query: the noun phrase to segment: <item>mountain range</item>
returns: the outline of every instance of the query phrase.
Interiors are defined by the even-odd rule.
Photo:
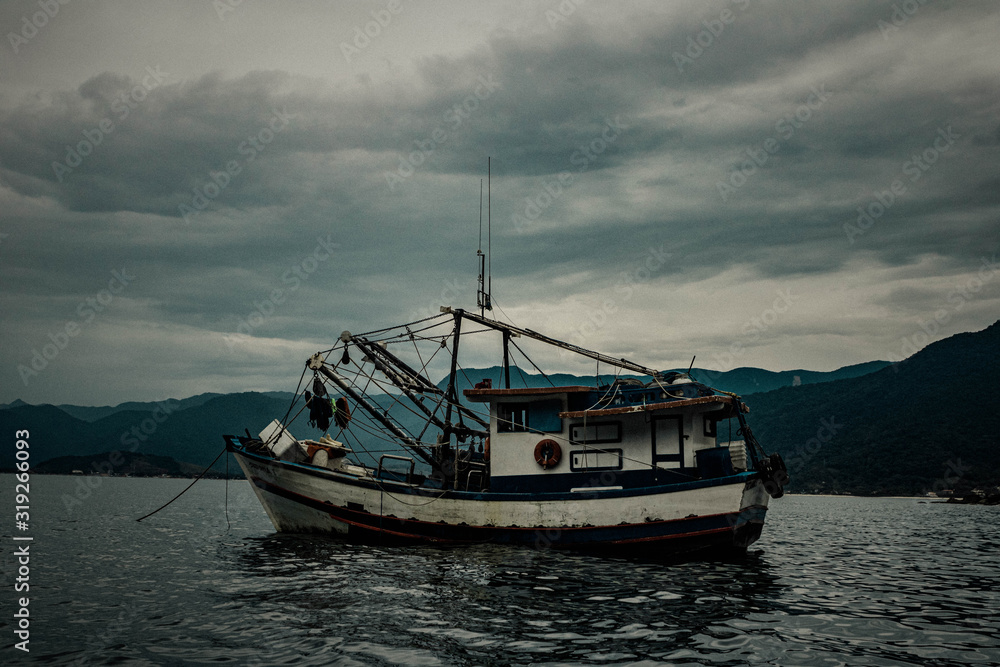
[[[708,385],[748,397],[750,426],[766,450],[782,453],[792,478],[790,491],[873,494],[905,494],[1000,483],[1000,395],[998,383],[1000,322],[980,332],[961,334],[933,343],[900,364],[876,361],[825,372],[803,370],[775,372],[749,367],[723,372],[692,368],[692,376]],[[288,411],[294,396],[288,392],[247,393],[203,394],[180,400],[124,403],[116,406],[29,405],[19,401],[0,407],[0,425],[8,431],[27,428],[31,433],[31,460],[34,465],[65,456],[106,458],[111,450],[165,457],[205,467],[222,449],[222,434],[256,433]],[[511,369],[511,386],[592,385],[597,378],[558,374],[546,377]],[[502,368],[466,369],[459,377],[459,391],[487,377],[500,387]],[[419,429],[417,417],[394,406],[393,396],[374,397],[403,427]],[[374,452],[367,458],[357,449],[356,456],[369,464],[382,451],[396,451],[399,447],[371,439],[363,447]],[[298,437],[318,437],[320,433],[305,424],[304,415],[293,430]],[[13,448],[0,449],[0,470],[14,467]],[[729,439],[725,426],[720,425],[720,439]],[[303,407],[299,396],[294,409]]]

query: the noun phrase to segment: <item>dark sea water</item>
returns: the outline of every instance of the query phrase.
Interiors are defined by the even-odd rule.
[[[763,537],[745,561],[668,563],[502,547],[451,548],[386,548],[352,545],[320,537],[276,535],[246,482],[229,483],[229,528],[224,513],[224,482],[202,481],[167,509],[139,524],[134,519],[174,497],[189,481],[106,478],[83,499],[82,477],[32,476],[30,530],[16,531],[10,518],[2,523],[1,663],[91,664],[414,665],[598,664],[731,665],[1000,665],[1000,507],[955,506],[911,500],[789,496],[773,503]],[[12,534],[30,535],[30,655],[12,648],[16,594]],[[12,516],[14,478],[2,475],[2,497]]]

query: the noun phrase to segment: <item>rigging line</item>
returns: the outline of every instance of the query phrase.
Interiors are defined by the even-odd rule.
[[[376,334],[394,330],[402,327],[411,326],[446,316],[450,317],[450,314],[444,313],[439,313],[411,322],[375,330],[356,335],[367,337]]]
[[[522,384],[527,388],[528,384],[524,372],[517,364],[515,360],[514,367],[518,373],[521,379]]]
[[[528,356],[512,339],[510,342],[539,373],[548,381],[551,386],[555,386],[549,378]]]
[[[324,354],[328,356],[326,358],[341,346],[342,344],[341,342],[337,342],[332,348],[327,349],[318,351],[317,354]]]
[[[227,447],[224,447],[211,464],[202,471],[186,488],[165,504],[152,512],[135,520],[139,522],[155,514],[168,506],[178,498],[185,493],[198,481],[203,477],[227,450]]]
[[[406,394],[400,393],[388,408],[382,409],[387,418],[391,418],[398,422],[399,421],[391,417],[388,413],[397,404],[402,408],[408,411],[420,419],[427,419],[427,414],[417,411],[405,403],[404,403],[397,399],[404,397]],[[382,381],[373,379],[373,382],[381,389],[383,388]],[[380,404],[378,407],[382,407]],[[404,429],[408,432],[408,429]]]
[[[654,376],[653,380],[667,396],[677,399],[684,398],[683,390],[680,390],[679,396],[673,393],[661,384],[660,380]]]
[[[476,385],[471,380],[465,371],[461,364],[456,361],[456,365],[462,373],[463,376],[468,383],[470,387],[474,387]],[[461,400],[459,398],[458,404],[461,404]],[[457,391],[456,394],[457,396]]]
[[[620,387],[613,382],[608,387],[608,388],[605,392],[593,405],[585,409],[588,411],[595,409],[607,400],[606,404],[610,404],[610,401],[618,394]],[[612,394],[608,397],[609,392]]]
[[[295,421],[302,413],[309,404],[304,404],[290,421],[289,421],[283,426],[286,431]]]
[[[432,419],[427,419],[425,424],[418,437],[417,440],[422,443],[424,436],[433,423]],[[441,408],[446,398],[446,394],[442,394],[440,398],[432,411],[432,416],[437,417],[437,413]]]
[[[501,313],[508,321],[512,326],[517,326],[509,316],[505,312],[496,301],[495,299],[491,299],[491,303],[499,309]]]
[[[283,419],[282,418],[282,423],[285,423],[294,406],[297,401],[298,397],[307,368],[308,367],[304,366],[298,382],[297,387],[295,391],[290,405]]]
[[[297,401],[307,367],[304,366],[290,405],[284,417],[281,421],[281,427],[265,444],[271,445],[278,440],[285,431],[286,433],[288,426],[292,423],[287,421],[289,415],[294,406]],[[301,409],[296,415],[296,417],[301,413]]]
[[[367,392],[368,388],[373,381],[378,388],[382,389],[381,383],[372,374],[367,376],[368,381],[364,389],[362,389],[360,394],[362,398],[381,409],[384,417],[393,421],[398,429],[407,434],[407,436],[416,441],[409,429],[402,426],[397,419],[392,418],[384,408],[371,396]],[[426,416],[418,413],[403,402],[398,404],[423,420]],[[373,419],[366,411],[361,412],[367,419]]]
[[[364,388],[360,389],[360,397],[370,403],[375,403],[376,406],[381,409],[383,407],[368,394],[368,389],[374,379],[374,375],[367,375],[367,381]],[[413,440],[413,435],[408,430],[398,423],[398,420],[394,420],[396,428],[397,428]],[[370,419],[372,418],[364,410],[360,412]],[[390,418],[383,408],[383,415],[389,420]],[[358,375],[360,375],[360,366],[355,362],[359,369]],[[377,381],[375,385],[379,386]]]
[[[371,421],[371,417],[365,416],[370,421],[368,426],[359,421],[355,423],[359,428],[375,438],[390,444],[398,445],[403,450],[407,450],[407,445],[402,444],[398,439],[394,439],[393,434],[388,433],[377,424]],[[422,442],[411,446],[426,446]],[[395,451],[401,451],[398,447]],[[364,445],[359,443],[362,447]]]
[[[370,342],[396,342],[396,339],[402,340],[408,337],[408,333],[401,333],[378,338],[370,338],[363,334],[358,334],[357,337],[366,339]],[[423,328],[412,330],[412,333],[420,333],[426,331],[445,325],[449,324],[449,320],[444,320],[440,322]]]
[[[420,353],[419,347],[416,342],[416,340],[412,332],[409,332],[409,339],[413,344],[415,352],[421,365],[420,373],[423,375],[426,369],[426,365],[423,361],[422,355]]]

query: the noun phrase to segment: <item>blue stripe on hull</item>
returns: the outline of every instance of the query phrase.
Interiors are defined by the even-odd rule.
[[[759,537],[766,508],[755,507],[736,512],[662,521],[653,521],[635,524],[562,528],[477,526],[437,523],[373,514],[366,511],[340,507],[299,494],[255,477],[251,481],[261,490],[324,513],[349,527],[348,534],[351,538],[389,540],[402,542],[463,543],[493,543],[531,545],[539,547],[592,548],[625,548],[632,550],[649,547],[661,551],[677,552],[711,548],[744,549]]]

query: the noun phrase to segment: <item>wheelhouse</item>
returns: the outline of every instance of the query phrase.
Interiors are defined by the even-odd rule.
[[[495,492],[536,492],[648,487],[725,476],[735,473],[728,443],[716,443],[717,422],[735,416],[734,400],[691,381],[671,384],[655,381],[649,385],[617,383],[601,388],[577,386],[508,389],[485,387],[465,390],[464,395],[468,401],[486,403],[489,407],[489,489]]]

